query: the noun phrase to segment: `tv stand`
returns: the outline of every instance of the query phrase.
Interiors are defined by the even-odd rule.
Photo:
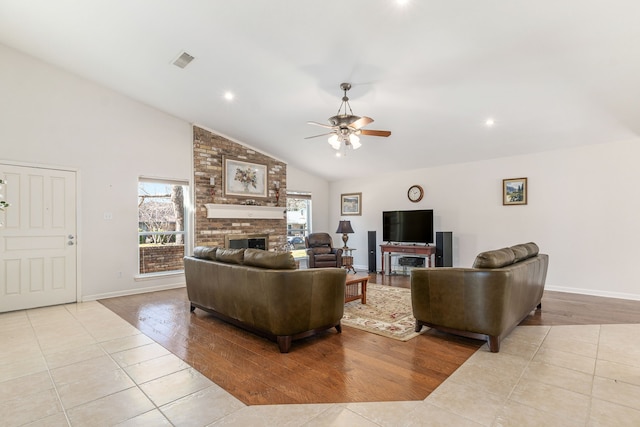
[[[432,246],[403,245],[397,244],[382,244],[381,246],[382,268],[382,274],[391,274],[391,257],[397,255],[423,255],[426,259],[426,267],[433,267],[432,256],[435,256],[436,248]]]

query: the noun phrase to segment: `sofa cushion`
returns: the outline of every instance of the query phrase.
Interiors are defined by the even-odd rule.
[[[273,252],[257,249],[246,249],[244,253],[244,265],[270,269],[296,269],[296,265],[293,256],[290,252]]]
[[[216,253],[217,247],[202,246],[194,247],[194,251],[193,256],[197,258],[205,259],[216,260]]]
[[[530,243],[519,244],[511,247],[515,254],[516,258],[515,263],[538,255],[539,251],[538,245],[532,242],[528,242]]]
[[[314,252],[312,253],[316,255],[321,254],[330,254],[333,252],[332,248],[328,247],[313,247],[312,251]]]
[[[336,255],[334,254],[321,254],[319,255],[315,255],[315,261],[318,262],[334,262],[335,264],[336,259]]]
[[[509,248],[514,252],[515,258],[514,262],[518,262],[526,259],[530,257],[529,252],[526,246],[522,244],[521,244],[513,246]]]
[[[538,255],[539,251],[539,248],[537,244],[533,242],[529,242],[522,245],[523,246],[527,248],[529,255],[529,257],[532,257]]]
[[[483,252],[477,255],[472,268],[500,268],[514,263],[516,257],[513,251],[509,248],[500,249]]]
[[[233,264],[242,264],[244,259],[244,255],[245,249],[235,249],[223,248],[219,248],[216,252],[216,260],[221,262]]]

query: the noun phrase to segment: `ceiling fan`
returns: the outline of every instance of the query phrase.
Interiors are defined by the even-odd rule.
[[[329,125],[312,121],[306,122],[309,124],[326,128],[332,130],[329,132],[304,138],[309,139],[323,136],[330,135],[328,142],[334,149],[339,150],[343,143],[345,148],[351,147],[355,150],[361,146],[359,139],[360,135],[387,137],[391,135],[391,131],[374,130],[362,129],[367,125],[373,122],[373,119],[365,116],[359,116],[353,115],[347,94],[351,87],[351,83],[342,83],[339,88],[345,92],[337,114],[328,119]]]

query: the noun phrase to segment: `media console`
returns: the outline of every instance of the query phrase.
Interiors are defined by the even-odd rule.
[[[431,259],[436,253],[436,246],[411,245],[389,244],[380,245],[381,249],[382,265],[382,274],[391,274],[391,257],[397,255],[413,255],[424,256],[426,260],[426,267],[432,267],[434,264]]]

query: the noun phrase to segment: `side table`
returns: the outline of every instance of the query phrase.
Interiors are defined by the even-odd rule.
[[[352,271],[355,275],[356,271],[353,265],[353,256],[352,251],[356,250],[357,249],[349,248],[343,248],[343,254],[341,262],[343,267],[348,271],[346,272]]]

